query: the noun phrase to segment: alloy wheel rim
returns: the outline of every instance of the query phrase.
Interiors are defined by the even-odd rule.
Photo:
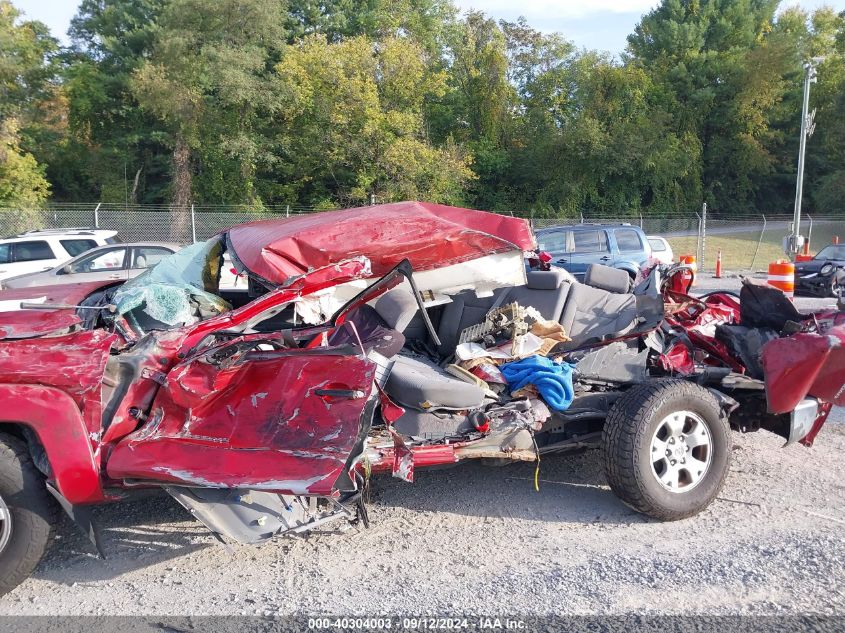
[[[688,411],[676,411],[666,416],[658,425],[652,437],[650,448],[650,461],[652,474],[661,486],[666,490],[673,493],[686,493],[699,485],[709,471],[712,462],[713,442],[709,427],[698,414]]]
[[[0,495],[0,553],[2,553],[8,544],[11,538],[12,526],[11,514],[8,507]]]

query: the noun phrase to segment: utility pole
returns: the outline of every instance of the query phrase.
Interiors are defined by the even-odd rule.
[[[705,201],[702,205],[702,209],[700,223],[700,251],[698,264],[699,270],[703,271],[705,265],[706,247],[706,233],[707,211],[707,204]]]
[[[813,134],[815,127],[815,110],[809,114],[810,85],[817,82],[816,65],[825,59],[822,57],[814,57],[803,65],[804,71],[804,79],[803,98],[797,180],[792,233],[785,241],[784,247],[785,252],[794,258],[801,250],[803,240],[800,231],[802,198],[803,194],[803,182],[805,163],[806,143],[808,138]]]

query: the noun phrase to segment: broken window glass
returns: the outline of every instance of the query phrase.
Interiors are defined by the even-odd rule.
[[[194,244],[161,260],[158,264],[127,283],[116,292],[113,299],[117,314],[124,316],[133,328],[140,333],[176,326],[195,323],[232,309],[230,305],[218,295],[225,246],[222,238],[216,237],[206,242]]]

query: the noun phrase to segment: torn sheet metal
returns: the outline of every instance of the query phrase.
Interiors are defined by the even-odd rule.
[[[244,331],[256,324],[276,314],[292,301],[297,300],[335,285],[363,279],[371,276],[370,261],[365,257],[359,257],[318,269],[294,280],[285,288],[281,288],[264,295],[244,306],[185,328],[187,334],[183,343],[183,351],[188,350],[202,340],[206,335],[222,329]]]
[[[408,258],[416,272],[442,268],[494,254],[534,250],[536,243],[527,220],[479,211],[421,202],[399,202],[253,223],[232,228],[227,233],[228,242],[238,258],[251,273],[273,284],[284,285],[291,279],[317,268],[360,255],[370,258],[374,277],[382,276],[404,259]]]
[[[102,288],[114,283],[109,281],[54,285],[44,288],[32,288],[8,289],[0,291],[0,339],[21,339],[66,332],[81,323],[74,308],[42,309],[22,309],[21,303],[37,303],[47,307],[52,305],[63,306],[78,306],[85,298]]]
[[[770,341],[763,346],[761,358],[766,386],[769,413],[786,413],[791,411],[808,395],[839,406],[845,406],[845,325],[838,325],[821,334],[813,333],[798,333],[791,336]]]
[[[659,355],[658,360],[662,369],[669,374],[676,374],[682,376],[689,376],[695,373],[696,369],[689,348],[681,342],[676,342],[664,353]]]
[[[285,496],[256,490],[234,489],[228,490],[176,487],[168,487],[164,489],[214,533],[245,544],[258,544],[266,541],[278,534],[296,530],[307,526],[310,516],[307,500],[299,497]]]

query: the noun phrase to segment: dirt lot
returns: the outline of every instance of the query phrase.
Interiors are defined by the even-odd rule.
[[[477,613],[528,614],[658,613],[845,614],[845,483],[840,476],[845,452],[845,410],[838,409],[812,449],[797,446],[781,449],[782,441],[770,434],[735,435],[731,474],[719,500],[700,516],[676,523],[655,523],[621,505],[605,485],[599,452],[543,459],[540,494],[532,490],[533,464],[494,468],[474,464],[446,470],[418,472],[415,485],[385,478],[375,480],[370,529],[356,528],[277,542],[261,548],[221,546],[168,497],[152,497],[99,510],[110,558],[104,562],[93,556],[85,540],[67,520],[61,525],[55,547],[30,580],[0,600],[0,614],[196,615],[203,614],[472,614]],[[701,287],[736,286],[736,280],[705,280]],[[820,307],[831,300],[799,300],[799,308]]]

